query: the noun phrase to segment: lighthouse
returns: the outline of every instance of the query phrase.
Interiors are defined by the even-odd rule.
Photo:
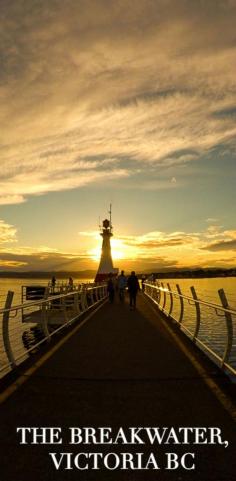
[[[113,265],[112,257],[110,240],[113,235],[113,230],[111,218],[111,204],[109,209],[110,219],[105,219],[102,223],[100,234],[103,240],[102,245],[101,256],[99,265],[97,273],[95,278],[95,282],[100,282],[104,281],[108,279],[109,274],[116,276],[118,272],[118,269],[114,268]]]

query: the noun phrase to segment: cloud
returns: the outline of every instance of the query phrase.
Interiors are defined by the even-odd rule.
[[[205,249],[211,251],[219,251],[236,250],[236,239],[232,240],[216,242],[209,244],[202,249]]]
[[[8,270],[21,268],[27,266],[28,264],[27,262],[23,262],[19,260],[10,260],[1,258],[1,255],[0,257],[0,261],[1,269],[4,270]]]
[[[202,246],[202,249],[209,251],[215,252],[222,251],[234,251],[236,248],[236,230],[224,230],[219,228],[219,226],[216,226],[216,232],[212,231],[212,235],[206,235],[207,239],[212,237],[216,240],[213,242],[206,242],[204,246]]]
[[[199,242],[200,234],[196,233],[190,233],[178,232],[168,233],[156,231],[139,236],[121,236],[119,237],[126,245],[134,247],[138,247],[140,249],[146,249],[150,250],[151,249],[181,246],[192,244]]]
[[[17,241],[16,237],[17,231],[17,230],[14,226],[7,223],[3,220],[0,220],[0,245],[3,244],[8,243],[12,243]]]
[[[20,173],[15,173],[11,174],[11,178],[2,182],[0,177],[0,186],[1,190],[0,203],[4,204],[21,203],[25,201],[25,196],[34,195],[39,195],[50,192],[70,189],[87,185],[94,182],[100,183],[110,178],[115,179],[124,178],[130,174],[124,169],[100,170],[76,168],[65,171],[63,168],[59,169],[58,166],[52,171],[50,164],[45,163],[44,168],[40,170],[37,166],[33,172],[27,171]]]
[[[198,2],[159,0],[111,0],[108,5],[107,0],[55,0],[40,3],[29,0],[14,0],[2,5],[2,38],[0,54],[1,63],[0,84],[2,138],[0,183],[1,195],[0,203],[21,203],[29,196],[78,187],[107,180],[133,178],[137,173],[149,173],[150,179],[143,183],[145,189],[180,187],[180,183],[161,178],[152,184],[153,171],[196,161],[220,144],[231,147],[236,132],[234,115],[236,102],[234,62],[236,52],[234,23],[236,7],[234,2],[216,0],[213,5],[212,1]]]
[[[200,232],[172,232],[154,231],[145,233],[142,235],[116,235],[112,242],[112,249],[115,265],[125,268],[129,268],[144,269],[157,270],[163,268],[179,268],[186,267],[195,268],[200,266],[207,267],[221,266],[222,267],[234,267],[236,259],[232,257],[232,250],[234,250],[236,245],[236,230],[225,230],[220,226],[211,226]],[[81,234],[89,239],[93,238],[96,245],[98,240],[98,233],[93,231],[81,232]],[[88,252],[98,262],[100,255],[100,249],[95,248]],[[224,251],[224,255],[219,259],[218,251]]]
[[[206,233],[205,234],[206,238],[215,238],[220,236],[220,237],[224,235],[223,231],[222,230],[222,226],[218,225],[210,225],[207,229]]]
[[[225,230],[217,226],[217,230],[209,235],[209,229],[199,232],[171,232],[155,231],[144,233],[140,235],[117,235],[111,240],[114,265],[122,269],[145,271],[153,271],[163,269],[170,269],[186,267],[194,268],[198,266],[206,267],[221,266],[231,266],[235,264],[235,259],[232,254],[236,247],[236,230]],[[72,253],[41,245],[37,249],[29,246],[21,246],[16,243],[9,249],[8,243],[16,240],[16,228],[1,221],[0,226],[0,238],[1,242],[0,255],[2,270],[53,271],[74,271],[90,269],[97,269],[101,253],[101,239],[97,231],[82,231],[78,234],[84,237],[86,242],[81,245],[80,251]],[[222,251],[220,259],[218,252]]]
[[[87,254],[75,255],[57,252],[45,252],[45,248],[41,253],[40,249],[36,250],[23,248],[15,252],[5,251],[0,253],[1,270],[33,271],[74,271],[88,269],[95,266],[91,264],[91,259]]]
[[[210,217],[206,219],[205,218],[205,222],[210,223],[216,223],[220,221],[216,218],[212,218]]]
[[[6,194],[7,195],[0,195],[0,205],[18,204],[25,202],[26,199],[21,195],[15,194],[10,195]]]

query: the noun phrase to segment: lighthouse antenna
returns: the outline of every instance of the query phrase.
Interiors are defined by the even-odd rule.
[[[112,229],[112,216],[111,218],[112,214],[112,205],[110,202],[110,208],[109,212],[110,216],[110,229]]]

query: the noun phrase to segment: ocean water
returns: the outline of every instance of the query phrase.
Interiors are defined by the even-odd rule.
[[[223,287],[230,307],[236,310],[236,278],[212,278],[210,279],[165,279],[161,280],[165,287],[168,282],[174,292],[178,283],[183,294],[189,296],[191,295],[190,287],[194,286],[199,299],[217,304],[221,304],[218,292]],[[201,322],[199,334],[199,339],[205,342],[208,346],[212,348],[222,357],[227,341],[227,334],[226,321],[224,316],[212,309],[203,306],[201,309]],[[13,305],[17,305],[21,303],[21,290],[22,286],[31,285],[47,285],[50,279],[0,279],[0,308],[4,307],[6,295],[9,290],[14,291]],[[24,353],[24,347],[22,341],[22,336],[26,328],[31,326],[22,324],[19,313],[16,317],[10,320],[10,336],[12,344],[16,353]],[[196,321],[196,308],[185,300],[184,305],[184,312],[183,325],[193,333]],[[233,344],[229,361],[235,369],[236,367],[236,316],[232,316],[234,333],[233,340]],[[5,365],[7,361],[1,337],[0,340],[0,368]],[[177,320],[180,312],[180,304],[178,299],[174,299],[174,306],[172,314]],[[93,279],[74,279],[74,284],[89,282],[93,282]],[[166,310],[168,311],[169,307],[169,296],[167,296]],[[68,283],[67,279],[58,281]]]
[[[34,335],[31,334],[30,329],[35,327],[35,324],[22,323],[22,314],[20,309],[18,312],[13,312],[9,321],[9,336],[14,355],[18,359],[17,364],[28,357],[23,340],[26,332],[29,342],[35,342]],[[22,286],[32,285],[33,286],[47,286],[50,280],[33,278],[34,279],[24,279],[20,278],[16,279],[9,278],[0,279],[0,309],[4,308],[6,299],[7,292],[10,291],[14,292],[12,307],[22,304]],[[4,376],[9,370],[8,361],[3,344],[2,331],[1,327],[0,342],[0,378]],[[74,285],[89,282],[93,282],[93,279],[82,278],[84,279],[74,279]],[[59,284],[68,284],[68,279],[62,279],[58,280]]]
[[[191,296],[191,286],[194,286],[198,299],[221,305],[221,301],[219,296],[218,291],[223,288],[230,308],[236,311],[236,277],[223,278],[195,279],[164,279],[159,281],[166,287],[169,282],[172,291],[177,292],[176,283],[180,286],[182,294],[187,296]],[[202,342],[206,343],[208,347],[213,349],[221,358],[222,357],[228,342],[226,319],[223,312],[201,305],[201,320],[199,334],[199,338]],[[182,324],[193,334],[196,324],[196,310],[195,305],[184,300],[184,315]],[[232,315],[233,333],[233,342],[229,362],[236,370],[236,315]],[[174,299],[174,305],[172,315],[178,321],[180,312],[180,304],[179,299]],[[170,298],[167,294],[167,302],[165,308],[168,312],[170,305]],[[162,304],[163,298],[160,303]]]
[[[179,284],[184,295],[191,295],[190,287],[194,286],[199,299],[219,304],[220,300],[218,293],[219,289],[223,288],[226,294],[228,301],[232,308],[236,308],[236,277],[222,277],[218,278],[196,279],[193,278],[189,279],[166,279],[160,280],[160,282],[169,283],[171,287],[171,289],[176,290],[176,284]]]
[[[22,299],[21,294],[22,290],[22,286],[32,285],[37,286],[47,286],[50,281],[50,277],[49,279],[26,278],[28,279],[17,278],[15,279],[9,278],[0,279],[0,308],[3,308],[5,303],[6,297],[8,291],[14,291],[13,304],[20,304]],[[85,283],[94,281],[94,279],[83,278],[77,279],[75,277],[74,282],[76,284]],[[60,284],[68,284],[68,279],[59,279],[58,282]]]

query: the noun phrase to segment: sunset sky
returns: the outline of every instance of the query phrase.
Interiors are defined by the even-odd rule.
[[[0,68],[0,137],[1,141],[0,200],[0,270],[80,270],[97,268],[101,239],[98,234],[98,219],[105,217],[112,201],[114,230],[113,249],[115,267],[140,271],[179,267],[235,267],[236,235],[235,209],[236,175],[235,162],[236,130],[236,0],[1,0]]]

